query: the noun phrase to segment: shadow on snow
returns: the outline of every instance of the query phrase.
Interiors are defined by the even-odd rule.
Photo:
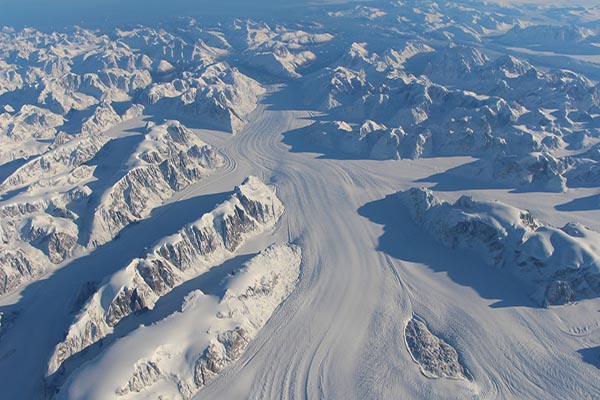
[[[74,309],[80,310],[78,305],[86,301],[92,290],[99,282],[123,268],[135,258],[145,256],[145,250],[164,237],[175,233],[185,225],[196,220],[230,197],[231,191],[200,196],[165,205],[154,210],[149,218],[130,225],[122,230],[117,239],[95,249],[89,254],[71,261],[44,279],[33,282],[24,289],[17,303],[0,307],[0,312],[6,315],[16,315],[0,342],[0,376],[15,380],[15,384],[7,387],[4,394],[9,398],[18,397],[18,393],[11,393],[23,384],[38,386],[42,391],[47,366],[39,360],[48,360],[56,344],[64,339],[66,330],[74,320]],[[15,369],[14,364],[6,361],[15,357],[19,359],[19,368]],[[39,327],[45,327],[41,336]],[[173,296],[178,296],[177,290]]]
[[[152,310],[145,309],[137,313],[128,315],[116,325],[113,332],[80,352],[73,355],[64,361],[60,369],[51,376],[46,378],[46,391],[50,393],[55,392],[63,385],[65,381],[78,367],[100,355],[105,348],[111,345],[116,341],[128,335],[142,326],[150,326],[180,311],[185,298],[192,291],[199,290],[208,295],[212,295],[222,299],[225,293],[225,280],[229,275],[233,274],[246,262],[258,254],[248,254],[235,257],[218,266],[214,267],[198,276],[177,286],[159,299]]]
[[[414,223],[407,210],[394,193],[382,199],[367,204],[358,209],[359,214],[376,224],[384,226],[384,233],[379,239],[377,250],[385,253],[392,257],[401,261],[426,265],[433,271],[439,273],[446,273],[448,277],[458,284],[473,288],[485,299],[498,299],[490,306],[494,308],[520,306],[537,307],[526,295],[524,290],[515,280],[501,270],[490,267],[481,259],[471,252],[455,249],[449,249],[441,244]]]
[[[592,195],[592,196],[575,199],[569,202],[555,206],[555,209],[559,211],[569,212],[580,211],[589,211],[596,210],[600,209],[600,194]]]

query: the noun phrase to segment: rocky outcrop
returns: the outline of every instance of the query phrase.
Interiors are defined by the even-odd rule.
[[[3,93],[14,91],[22,88],[24,83],[23,78],[19,73],[18,69],[13,65],[9,64],[3,60],[0,63],[0,95],[5,94]]]
[[[42,250],[52,263],[58,264],[70,257],[77,243],[78,235],[78,228],[72,220],[66,218],[52,217],[48,215],[36,216],[29,219],[25,227],[22,236],[24,238],[34,246]]]
[[[328,114],[311,128],[299,131],[310,144],[333,149],[350,157],[381,159],[462,156],[478,157],[480,161],[452,172],[519,190],[563,192],[568,188],[600,186],[597,160],[572,160],[564,157],[564,150],[579,149],[585,151],[596,142],[599,104],[597,85],[583,75],[567,70],[541,70],[525,61],[509,55],[493,58],[474,46],[454,43],[450,38],[457,34],[472,34],[470,28],[461,33],[443,30],[434,30],[432,34],[448,33],[446,48],[435,50],[407,45],[406,55],[394,49],[386,49],[380,54],[370,51],[367,43],[352,43],[348,52],[330,67],[308,79],[303,85],[307,100],[314,107],[314,98],[323,99],[317,106]],[[404,58],[416,52],[424,66],[412,71],[414,75],[405,70]],[[377,128],[365,134],[363,126],[377,120]]]
[[[143,111],[143,106],[139,105],[132,105],[122,116],[117,113],[109,102],[104,102],[94,109],[94,113],[83,122],[81,128],[81,134],[96,135],[106,131],[115,126],[123,122],[141,115]]]
[[[2,249],[0,252],[0,295],[13,291],[23,284],[40,277],[48,270],[43,261],[43,256],[31,252],[27,252],[23,249],[18,249],[14,250],[8,249]]]
[[[407,323],[404,332],[407,347],[413,359],[419,366],[423,375],[429,378],[439,378],[462,379],[467,380],[466,370],[461,363],[458,355],[455,349],[449,344],[432,333],[424,322],[416,317],[412,317]]]
[[[500,155],[492,159],[484,159],[458,167],[450,173],[465,179],[474,179],[483,182],[492,182],[503,187],[516,188],[523,190],[562,193],[567,191],[567,173],[571,168],[568,161],[556,158],[547,153],[532,153],[524,155],[516,155],[510,156]]]
[[[52,264],[59,264],[71,257],[77,245],[79,230],[75,221],[80,217],[71,209],[77,209],[88,197],[91,191],[88,187],[83,186],[45,197],[25,197],[0,205],[0,282],[0,295],[16,290],[21,286],[40,277],[50,270]]]
[[[133,373],[127,382],[116,390],[117,395],[125,395],[133,392],[142,394],[151,389],[154,384],[161,380],[173,383],[172,387],[177,389],[170,394],[189,399],[243,355],[247,347],[266,323],[276,309],[289,295],[295,287],[298,279],[301,259],[301,253],[299,247],[287,245],[273,245],[249,261],[227,280],[225,294],[215,305],[211,305],[213,298],[198,291],[193,292],[187,296],[181,311],[184,315],[206,307],[212,311],[204,318],[196,321],[196,330],[203,329],[202,334],[193,341],[167,345],[167,340],[147,358],[138,360],[135,364]],[[167,324],[176,317],[172,316],[158,324]],[[198,354],[187,361],[185,354]]]
[[[582,158],[574,159],[568,158],[564,161],[569,167],[565,175],[568,187],[600,187],[600,161],[589,158],[588,159]],[[590,149],[588,152],[590,157],[594,157],[594,149]]]
[[[123,396],[133,392],[140,392],[145,388],[150,386],[162,378],[162,374],[156,362],[150,360],[136,363],[134,372],[127,384],[116,391],[116,395]],[[160,359],[156,361],[160,361]]]
[[[176,192],[205,177],[223,164],[223,158],[210,146],[201,141],[188,129],[176,120],[156,126],[149,126],[148,131],[126,166],[127,172],[104,195],[100,205],[96,210],[89,245],[97,246],[111,240],[125,227],[131,223],[148,217],[154,208],[162,204]]]
[[[22,106],[20,110],[13,115],[6,113],[0,114],[0,136],[5,136],[12,141],[21,142],[31,138],[40,139],[52,139],[57,133],[57,128],[63,125],[64,121],[63,117],[52,112],[34,105],[26,105]]]
[[[297,70],[307,66],[316,60],[316,55],[310,51],[302,51],[298,53],[291,52],[286,46],[278,46],[271,51],[259,53],[252,56],[250,60],[252,65],[260,68],[275,76],[290,78],[297,78],[302,76]]]
[[[94,178],[95,167],[85,164],[97,154],[101,147],[108,139],[91,136],[90,137],[73,139],[24,165],[16,171],[0,186],[6,197],[0,204],[0,251],[6,259],[0,265],[0,273],[6,276],[5,285],[0,287],[0,295],[7,293],[42,276],[53,268],[53,264],[60,264],[73,256],[79,244],[81,217],[85,215],[92,190],[88,185]]]
[[[470,250],[480,256],[488,265],[504,269],[527,288],[529,296],[539,305],[564,304],[574,300],[600,296],[600,234],[578,224],[568,224],[561,228],[556,228],[533,219],[529,212],[499,203],[478,202],[465,195],[452,204],[439,200],[431,190],[415,188],[399,194],[399,198],[407,208],[414,221],[438,241],[449,248]]]
[[[400,138],[404,136],[402,129],[389,129],[383,125],[378,124],[372,121],[367,121],[359,127],[354,127],[347,123],[339,121],[318,123],[309,128],[308,140],[319,146],[341,151],[341,152],[358,157],[362,157],[382,160],[387,159],[396,159],[400,158],[399,151]]]
[[[315,61],[318,57],[309,48],[328,42],[334,38],[330,33],[314,33],[279,25],[272,27],[265,23],[260,23],[252,21],[246,21],[245,26],[234,33],[240,35],[239,40],[245,44],[247,63],[276,77],[291,78],[297,78],[301,77],[300,69]]]
[[[1,295],[44,274],[52,264],[59,264],[72,256],[79,242],[81,217],[86,213],[92,193],[89,185],[94,179],[94,173],[97,166],[89,164],[111,140],[108,135],[87,133],[73,136],[20,166],[0,184],[0,191],[9,198],[0,205],[0,214],[3,218],[0,224],[0,251],[11,250],[4,254],[7,261],[1,267],[8,279],[0,291]],[[150,126],[145,138],[125,165],[126,173],[106,193],[95,213],[89,236],[85,231],[89,247],[95,247],[112,239],[128,224],[147,217],[154,207],[162,204],[176,192],[203,178],[222,165],[222,157],[181,124],[172,121],[158,126]],[[121,119],[107,103],[87,120],[90,132],[106,130],[114,123],[120,123]],[[21,253],[14,253],[13,248],[21,248]],[[10,193],[18,193],[13,198]]]
[[[64,360],[84,349],[109,333],[123,319],[136,312],[147,309],[152,309],[159,298],[169,292],[176,286],[200,274],[230,258],[246,239],[273,228],[283,212],[283,206],[277,197],[274,189],[264,184],[257,177],[249,177],[235,191],[231,198],[212,211],[155,246],[144,258],[134,260],[126,267],[105,282],[98,291],[84,307],[77,320],[71,327],[64,341],[58,345],[49,366],[49,374],[55,373]]]

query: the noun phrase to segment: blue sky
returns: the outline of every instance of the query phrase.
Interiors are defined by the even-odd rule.
[[[97,23],[136,21],[141,22],[151,19],[191,14],[206,15],[241,13],[257,14],[274,12],[278,8],[298,3],[298,1],[286,0],[261,0],[255,1],[233,0],[0,0],[0,25],[9,25],[19,27],[24,25],[33,26],[56,26],[77,24],[83,21]]]
[[[207,15],[242,14],[255,15],[261,13],[267,14],[278,12],[283,8],[291,5],[306,4],[307,0],[256,0],[252,1],[238,0],[0,0],[0,25],[9,25],[19,27],[26,25],[31,26],[54,26],[79,24],[83,21],[96,23],[121,22],[142,22],[149,19],[195,14],[195,16]]]

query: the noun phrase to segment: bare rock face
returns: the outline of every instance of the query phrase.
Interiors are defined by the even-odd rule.
[[[122,396],[126,395],[131,392],[139,392],[146,387],[150,386],[161,378],[161,372],[157,364],[150,360],[136,364],[134,373],[128,382],[127,385],[117,390],[116,394]]]
[[[468,179],[473,178],[485,181],[492,181],[508,187],[526,188],[540,191],[561,193],[567,191],[567,175],[573,175],[573,170],[565,160],[555,158],[547,153],[530,153],[532,154],[507,156],[501,155],[493,159],[479,161],[462,167],[458,175]]]
[[[272,27],[266,24],[248,20],[240,28],[233,32],[237,40],[241,41],[246,48],[244,55],[248,63],[274,76],[289,78],[301,78],[300,70],[316,60],[317,56],[309,49],[328,42],[334,38],[330,33],[314,33],[279,25]]]
[[[318,123],[309,128],[309,140],[318,145],[323,147],[335,149],[355,156],[381,160],[390,159],[399,159],[399,147],[401,139],[405,135],[402,129],[389,129],[384,125],[377,124],[373,121],[365,121],[360,127],[354,127],[347,123],[342,121],[336,121],[332,122]]]
[[[575,294],[569,282],[561,281],[554,281],[547,286],[545,300],[547,306],[556,305],[562,305],[567,304],[573,301]]]
[[[80,335],[72,335],[66,338],[65,341],[56,346],[55,351],[53,355],[53,359],[60,360],[61,363],[73,355],[73,349],[76,348],[84,349],[95,343],[105,337],[108,333],[105,325],[97,322],[101,319],[101,315],[90,315],[89,319],[79,326],[80,331]],[[96,310],[88,310],[89,314],[93,314]]]
[[[198,223],[187,226],[177,234],[178,238],[159,246],[144,260],[136,261],[129,267],[135,271],[133,287],[124,286],[108,309],[106,319],[109,326],[113,326],[126,316],[146,308],[152,308],[158,298],[186,279],[185,275],[209,266],[209,259],[220,252],[231,253],[235,252],[249,235],[266,230],[274,225],[283,211],[283,207],[272,191],[255,177],[250,177],[237,189],[230,200],[217,208],[213,213],[205,215]]]
[[[0,95],[9,92],[17,90],[22,88],[23,84],[23,79],[17,70],[16,66],[9,64],[4,61],[0,61]]]
[[[49,373],[55,372],[65,359],[89,346],[111,332],[120,321],[134,313],[147,309],[152,309],[159,298],[169,292],[176,286],[203,273],[231,257],[246,239],[273,228],[283,213],[283,205],[277,197],[274,188],[267,186],[255,177],[249,177],[237,188],[231,198],[195,222],[186,226],[177,233],[155,247],[142,259],[136,259],[120,272],[111,277],[85,305],[77,320],[71,327],[64,342],[58,345],[49,367]],[[105,295],[112,299],[108,303],[99,301]]]
[[[4,112],[0,106],[0,139],[1,137],[4,145],[0,149],[0,162],[3,163],[20,159],[27,159],[43,152],[48,148],[48,142],[55,138],[60,132],[60,126],[64,124],[65,120],[61,115],[56,114],[49,110],[32,104],[24,104],[18,111],[10,113]]]
[[[83,122],[81,129],[82,134],[92,135],[101,133],[122,122],[123,118],[119,115],[118,115],[109,102],[104,102],[97,107],[92,115]]]
[[[228,49],[215,49],[201,42],[188,43],[161,30],[150,33],[152,45],[135,39],[145,34],[124,35],[121,40],[76,27],[67,33],[44,33],[31,29],[16,31],[7,28],[0,32],[0,91],[3,100],[0,106],[0,136],[3,140],[0,159],[3,174],[0,180],[0,256],[4,262],[0,266],[0,275],[6,278],[0,286],[0,295],[18,289],[73,256],[79,244],[96,246],[114,238],[125,226],[148,216],[152,209],[222,164],[221,156],[179,123],[171,122],[147,133],[146,147],[133,157],[123,178],[106,193],[94,193],[97,197],[106,196],[93,219],[91,232],[79,230],[88,216],[89,202],[98,185],[87,185],[98,178],[96,170],[106,159],[101,151],[115,136],[106,132],[117,125],[142,115],[144,106],[136,102],[153,83],[154,55],[180,66],[189,57],[206,64],[194,90],[180,90],[186,96],[196,93],[197,101],[188,109],[218,110],[216,117],[230,119],[240,127],[245,117],[256,105],[257,96],[264,92],[260,85],[226,64],[215,64],[216,58],[226,53]],[[187,105],[187,97],[178,101]]]
[[[22,284],[37,278],[45,273],[46,269],[43,265],[43,258],[29,255],[21,248],[16,250],[0,250],[0,264],[3,268],[0,268],[0,295],[12,291],[17,288]]]
[[[40,277],[52,268],[52,264],[59,264],[72,257],[78,245],[81,219],[93,190],[87,184],[95,179],[94,173],[97,166],[89,164],[112,139],[103,132],[140,111],[139,107],[133,106],[121,118],[107,101],[95,109],[94,113],[82,123],[82,133],[70,135],[64,132],[53,134],[56,125],[64,123],[65,119],[39,107],[23,106],[20,113],[10,117],[11,132],[20,137],[22,129],[29,130],[38,139],[55,140],[39,155],[35,155],[8,174],[0,184],[0,216],[0,252],[5,262],[0,264],[1,274],[7,278],[0,288],[0,295],[11,291]],[[192,148],[191,152],[198,154],[204,164],[211,157],[198,148]]]
[[[77,238],[78,230],[75,224],[67,218],[59,218],[48,216],[35,216],[28,219],[22,236],[34,246],[42,250],[52,263],[56,264],[60,263],[70,256],[77,243]]]
[[[0,153],[0,160],[30,159],[44,153],[62,140],[52,141],[66,134],[63,129],[68,130],[69,135],[79,135],[98,134],[123,121],[139,115],[142,109],[140,105],[133,105],[128,110],[115,112],[111,103],[129,103],[142,90],[152,83],[152,77],[149,70],[152,63],[148,56],[133,50],[123,43],[78,28],[66,33],[44,33],[31,29],[16,31],[3,31],[0,35],[1,46],[0,53],[0,92],[5,100],[0,115],[0,137],[6,139]],[[88,110],[94,110],[89,116]]]
[[[73,249],[77,243],[77,237],[69,235],[63,232],[53,232],[43,243],[43,249],[53,263],[58,264],[71,256]]]
[[[57,128],[64,123],[64,118],[46,109],[32,105],[23,105],[19,111],[13,115],[3,114],[0,120],[0,132],[13,141],[18,142],[22,142],[32,138],[39,139],[52,139],[58,132]]]
[[[157,126],[150,126],[144,140],[138,147],[129,163],[127,171],[104,196],[94,215],[93,227],[88,246],[97,246],[111,240],[125,227],[131,223],[148,217],[153,209],[172,197],[174,193],[205,177],[223,164],[223,158],[212,147],[202,142],[187,128],[177,121],[171,121]]]
[[[405,328],[405,334],[406,344],[413,359],[420,367],[422,374],[429,378],[437,378],[468,379],[464,368],[461,364],[456,350],[450,345],[432,333],[428,328],[426,324],[417,318],[413,317],[407,324]]]
[[[227,360],[223,357],[226,357],[226,351],[220,342],[211,343],[211,344],[197,360],[194,367],[194,382],[197,387],[202,387],[209,383],[213,379],[220,374],[225,367]]]
[[[407,45],[404,51],[389,49],[380,54],[370,51],[368,43],[352,43],[348,52],[329,68],[307,79],[303,85],[304,93],[313,106],[316,99],[325,99],[317,106],[328,114],[311,128],[302,131],[307,141],[351,155],[374,159],[417,158],[432,156],[473,156],[481,159],[470,166],[453,171],[462,178],[478,180],[512,188],[561,193],[569,187],[597,187],[600,183],[600,171],[597,160],[574,161],[564,156],[564,149],[590,150],[597,138],[599,101],[597,85],[581,74],[563,69],[545,71],[509,55],[491,58],[475,46],[461,44],[459,40],[446,48],[434,50],[421,43]],[[428,64],[416,77],[403,68],[405,58],[417,53]],[[364,135],[356,127],[368,120],[373,120],[383,127]],[[449,34],[435,29],[430,34]]]
[[[252,338],[242,327],[241,327],[221,333],[217,338],[196,361],[194,368],[194,382],[197,388],[202,388],[222,372],[225,367],[238,359],[243,354]]]
[[[110,398],[116,396],[124,398],[151,397],[157,395],[166,398],[192,399],[209,383],[243,357],[248,347],[267,323],[275,311],[293,292],[298,282],[302,258],[301,249],[297,246],[289,244],[274,244],[243,264],[236,267],[222,282],[224,293],[208,295],[199,290],[192,290],[183,300],[181,308],[165,318],[147,326],[139,327],[120,339],[108,344],[93,363],[111,369],[112,373],[102,374],[93,384],[102,391],[99,398]],[[63,351],[67,344],[77,345],[76,336],[72,336],[56,349]],[[68,381],[77,383],[81,376],[76,370]],[[101,290],[94,295],[92,302],[98,304],[102,294]],[[94,311],[88,306],[83,312],[87,314]],[[71,336],[76,328],[75,324],[70,331]],[[84,364],[81,368],[85,371],[89,364]],[[99,330],[95,330],[92,334],[98,335]]]
[[[69,173],[76,168],[91,160],[111,138],[101,134],[99,135],[82,136],[50,150],[38,157],[35,157],[20,167],[0,184],[0,193],[3,194],[8,191],[20,188],[27,185],[30,185],[41,180],[46,180],[55,177],[56,175]]]
[[[79,216],[70,209],[75,208],[86,199],[90,192],[86,186],[74,188],[63,193],[41,196],[25,196],[0,206],[0,259],[0,273],[4,278],[0,287],[0,295],[16,290],[21,286],[39,278],[51,269],[53,264],[59,264],[71,257],[77,246],[79,229],[75,221]],[[43,181],[38,182],[43,191]]]

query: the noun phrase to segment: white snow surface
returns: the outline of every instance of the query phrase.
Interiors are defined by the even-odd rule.
[[[175,234],[162,239],[141,259],[134,259],[131,263],[104,282],[83,307],[76,320],[70,328],[64,340],[57,347],[50,361],[48,374],[54,374],[66,360],[113,333],[115,326],[124,319],[137,312],[147,309],[152,310],[160,297],[166,295],[175,287],[205,272],[232,257],[246,240],[273,228],[283,212],[283,206],[275,194],[274,189],[270,188],[255,177],[249,177],[238,187],[230,199],[219,205],[211,212],[203,215],[192,224],[187,225]]]
[[[392,2],[281,4],[262,15],[257,5],[252,18],[235,9],[229,16],[204,15],[148,20],[140,12],[125,16],[132,24],[70,27],[52,31],[3,27],[0,34],[0,398],[50,398],[347,399],[433,398],[438,399],[599,399],[600,349],[599,296],[600,166],[600,8],[594,3],[427,1],[408,0]]]
[[[97,360],[85,367],[70,379],[59,397],[99,399],[110,398],[117,394],[120,398],[133,399],[161,396],[175,398],[190,398],[225,368],[238,359],[281,302],[287,298],[294,288],[298,279],[301,256],[300,250],[296,245],[273,245],[239,268],[225,282],[222,297],[207,295],[199,290],[193,291],[186,296],[180,310],[153,325],[139,328],[122,340],[117,342]],[[109,371],[100,380],[90,379],[95,373],[96,367]]]

